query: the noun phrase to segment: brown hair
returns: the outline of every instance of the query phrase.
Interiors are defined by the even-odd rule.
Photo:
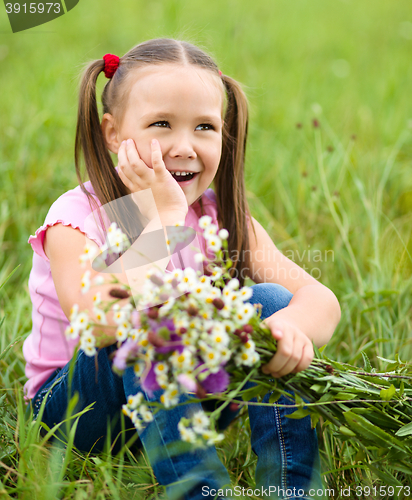
[[[244,282],[243,269],[249,270],[249,239],[247,219],[250,213],[246,197],[244,177],[244,167],[248,122],[247,99],[239,84],[229,76],[221,75],[221,79],[227,94],[227,101],[222,138],[222,153],[220,163],[214,181],[220,225],[229,231],[228,249],[233,263],[230,275],[238,277],[242,286]],[[80,172],[80,155],[83,154],[87,172],[96,195],[102,205],[126,196],[128,192],[117,173],[105,143],[100,123],[96,99],[96,80],[104,68],[104,59],[88,63],[81,80],[75,146],[75,163],[77,176],[82,189],[97,209],[97,203],[83,185]],[[102,95],[103,112],[112,114],[115,120],[120,122],[126,106],[134,70],[144,65],[170,63],[195,65],[220,75],[218,67],[210,56],[197,47],[187,42],[170,39],[153,39],[137,45],[121,58],[117,71],[105,86]],[[124,215],[118,223],[129,236],[139,234],[143,228],[135,228],[136,220],[128,207],[124,209],[129,215],[124,221]]]

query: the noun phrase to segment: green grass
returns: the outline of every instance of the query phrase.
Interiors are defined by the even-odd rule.
[[[121,55],[138,42],[160,36],[183,38],[198,43],[213,54],[221,70],[243,83],[250,102],[250,137],[247,153],[247,185],[252,214],[267,228],[277,246],[334,291],[342,305],[342,319],[325,352],[330,357],[362,366],[362,349],[379,371],[384,368],[377,356],[411,360],[412,284],[412,145],[411,54],[412,44],[412,17],[409,0],[387,1],[321,0],[234,0],[201,2],[197,0],[127,0],[116,2],[89,0],[53,22],[19,34],[12,34],[4,10],[0,14],[0,131],[0,283],[19,265],[0,293],[0,394],[0,498],[54,499],[141,498],[155,497],[161,492],[143,456],[87,457],[69,448],[52,449],[38,438],[37,428],[23,423],[22,389],[25,379],[21,344],[31,327],[31,306],[26,288],[33,253],[26,240],[42,223],[51,203],[63,192],[76,185],[73,156],[77,103],[78,75],[84,63],[110,52]],[[341,487],[382,484],[357,442],[338,442],[330,427],[317,427],[325,481],[338,492]],[[235,484],[252,485],[255,457],[250,448],[246,416],[241,418],[227,431],[227,440],[219,452]],[[412,484],[400,470],[394,477],[403,485]],[[313,128],[312,119],[317,118],[321,128]],[[98,85],[100,91],[106,79],[101,75]]]

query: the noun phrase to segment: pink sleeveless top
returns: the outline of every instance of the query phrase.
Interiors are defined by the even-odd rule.
[[[33,398],[38,390],[56,369],[64,366],[71,360],[77,340],[71,340],[67,339],[64,332],[69,322],[60,306],[51,274],[50,263],[44,251],[43,244],[47,228],[59,223],[78,229],[100,247],[105,243],[104,238],[98,228],[85,223],[87,216],[91,214],[92,210],[88,199],[79,186],[59,197],[52,205],[46,217],[45,222],[28,241],[33,249],[33,262],[28,284],[32,303],[32,331],[24,342],[23,351],[26,362],[25,372],[28,379],[24,387],[27,400]],[[205,241],[201,235],[201,231],[198,225],[199,218],[203,215],[210,215],[213,223],[217,224],[217,208],[215,192],[211,189],[207,189],[201,197],[203,210],[198,200],[190,206],[185,221],[185,226],[191,227],[196,231],[200,250],[205,254]],[[195,253],[189,244],[180,254],[186,253],[185,264],[193,259]],[[166,270],[180,268],[179,261],[174,254]],[[84,187],[93,195],[100,206],[90,182],[85,182]]]

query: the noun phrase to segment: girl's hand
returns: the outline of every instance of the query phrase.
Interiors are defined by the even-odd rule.
[[[157,215],[168,214],[176,214],[176,223],[180,220],[184,220],[188,210],[188,204],[184,193],[180,186],[167,169],[163,161],[162,154],[159,142],[154,138],[151,143],[151,157],[153,169],[151,168],[141,159],[134,142],[131,138],[126,141],[123,141],[118,151],[118,170],[120,178],[127,188],[134,194],[133,198],[142,214],[150,220],[153,220]],[[138,194],[140,191],[151,189],[151,195],[150,192]]]
[[[266,365],[262,366],[262,373],[273,375],[276,379],[292,372],[295,373],[302,371],[308,368],[314,356],[312,341],[297,327],[293,323],[286,320],[277,318],[276,313],[263,321],[270,329],[273,336],[277,341],[277,352]]]

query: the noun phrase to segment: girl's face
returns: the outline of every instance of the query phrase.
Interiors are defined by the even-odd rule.
[[[116,136],[115,144],[109,149],[116,153],[122,141],[130,138],[134,140],[140,156],[147,166],[151,168],[151,141],[154,137],[159,141],[165,166],[171,173],[178,172],[191,173],[188,177],[173,175],[179,182],[189,205],[195,202],[211,184],[217,171],[221,156],[222,144],[222,134],[223,86],[218,77],[208,70],[191,65],[185,66],[174,64],[162,64],[160,65],[149,65],[136,70],[136,77],[130,91],[126,110]]]

